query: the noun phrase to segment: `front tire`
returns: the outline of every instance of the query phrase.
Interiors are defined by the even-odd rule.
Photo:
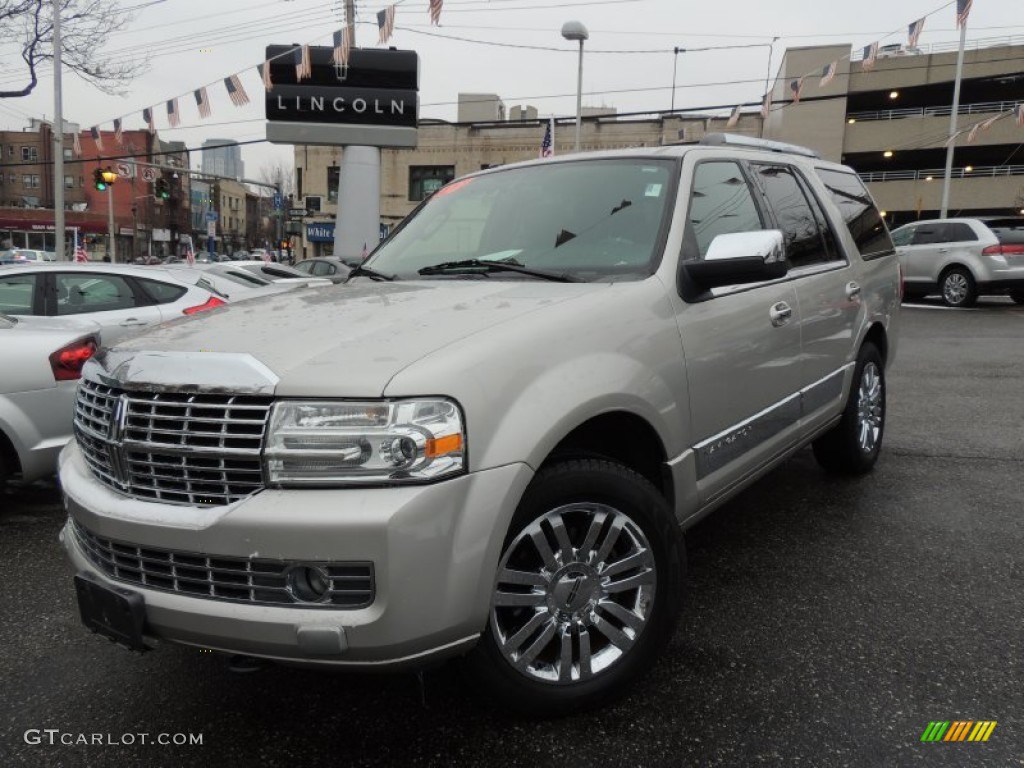
[[[813,452],[819,464],[828,471],[840,474],[856,475],[865,474],[872,469],[880,453],[884,432],[886,408],[886,390],[883,360],[877,347],[870,342],[865,342],[860,351],[856,362],[851,390],[840,421],[837,425],[813,443]]]
[[[685,553],[679,528],[665,499],[645,478],[615,462],[590,459],[561,462],[541,470],[525,493],[506,536],[494,585],[488,626],[467,662],[475,683],[481,683],[501,705],[532,716],[562,715],[596,707],[620,696],[651,666],[671,637],[680,606],[680,582]]]
[[[950,270],[943,275],[940,286],[943,299],[946,304],[951,307],[969,307],[975,304],[977,297],[977,287],[974,279],[970,272],[963,268],[957,267]]]

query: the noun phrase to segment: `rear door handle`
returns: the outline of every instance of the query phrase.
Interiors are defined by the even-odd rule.
[[[846,294],[849,299],[854,299],[859,297],[861,293],[861,288],[859,284],[853,281],[849,281],[846,286]]]
[[[134,318],[130,318],[121,322],[119,326],[126,327],[143,326],[148,324],[144,321]]]
[[[771,307],[769,314],[771,322],[774,327],[780,327],[786,324],[792,316],[792,309],[786,302],[780,301]]]

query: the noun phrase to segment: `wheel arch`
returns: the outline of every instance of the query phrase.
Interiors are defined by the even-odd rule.
[[[623,410],[614,410],[592,416],[569,431],[554,447],[543,460],[542,467],[559,461],[582,458],[603,458],[614,461],[636,472],[650,482],[674,509],[675,493],[672,475],[668,469],[665,445],[655,428],[643,417],[635,413]]]

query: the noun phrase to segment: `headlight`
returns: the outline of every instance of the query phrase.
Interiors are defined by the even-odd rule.
[[[464,427],[460,410],[456,403],[441,399],[360,402],[310,401],[277,402],[271,412],[265,459],[269,483],[280,486],[310,486],[421,482],[443,478],[464,472],[466,451]]]

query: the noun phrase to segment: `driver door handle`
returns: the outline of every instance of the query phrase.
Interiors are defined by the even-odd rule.
[[[786,324],[792,316],[792,309],[786,302],[780,301],[771,307],[769,314],[771,322],[774,327],[780,327]]]
[[[861,288],[859,284],[853,281],[849,281],[846,286],[846,294],[849,299],[855,299],[860,297],[861,292]]]
[[[128,318],[121,322],[119,326],[126,327],[143,326],[148,324],[146,322],[135,318]]]

